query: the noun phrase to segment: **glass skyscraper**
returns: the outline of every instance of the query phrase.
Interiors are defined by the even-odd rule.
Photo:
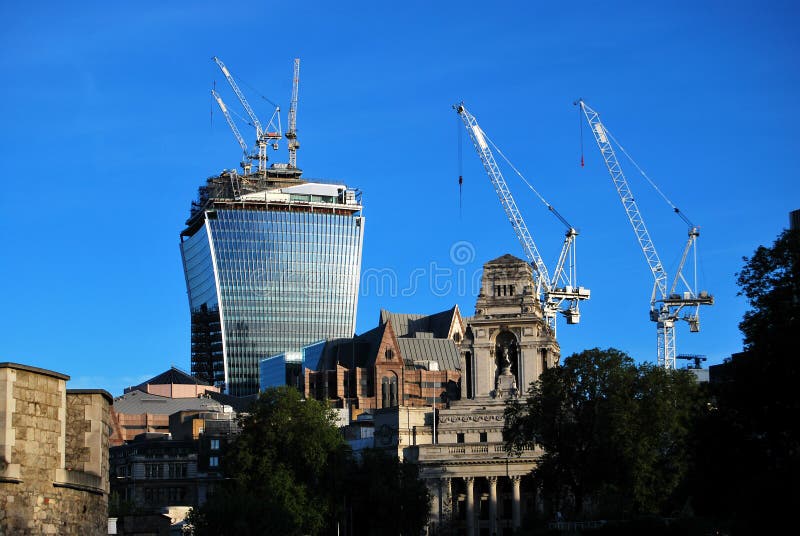
[[[256,393],[259,388],[259,363],[261,359],[283,352],[297,352],[310,343],[326,339],[352,336],[354,332],[359,284],[364,221],[357,192],[343,185],[303,181],[298,174],[281,176],[270,169],[266,174],[239,176],[234,172],[226,172],[209,180],[201,189],[186,228],[181,234],[181,249],[192,320],[192,373],[225,389],[227,393],[238,396]]]

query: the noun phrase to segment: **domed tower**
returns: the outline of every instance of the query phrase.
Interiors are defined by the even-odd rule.
[[[535,287],[531,265],[518,258],[507,254],[484,264],[481,288],[476,304],[475,316],[467,320],[468,332],[461,347],[465,379],[462,383],[462,398],[501,397],[510,396],[522,391],[546,369],[558,363],[560,356],[560,349],[555,337],[543,317],[541,307],[535,292]]]

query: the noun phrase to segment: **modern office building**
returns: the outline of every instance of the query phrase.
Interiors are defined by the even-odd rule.
[[[298,169],[275,163],[268,171],[241,176],[232,170],[211,178],[201,188],[181,237],[181,248],[192,321],[192,374],[222,388],[226,393],[238,396],[256,393],[259,388],[259,361],[282,352],[300,351],[304,346],[319,340],[353,336],[359,286],[363,231],[363,220],[358,192],[344,185],[302,180]]]
[[[319,341],[305,346],[298,352],[285,352],[260,360],[260,392],[270,387],[292,386],[302,391],[303,387],[302,383],[304,375],[302,369],[316,370],[323,351],[326,345],[326,341]]]

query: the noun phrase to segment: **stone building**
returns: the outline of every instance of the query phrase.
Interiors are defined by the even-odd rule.
[[[434,434],[432,420],[425,424],[419,419],[413,435],[404,437],[398,420],[397,437],[402,456],[419,464],[421,477],[426,480],[433,496],[431,508],[431,533],[449,533],[451,529],[470,536],[482,534],[510,534],[522,525],[524,518],[536,512],[536,495],[529,476],[542,452],[536,450],[524,451],[520,457],[505,453],[502,435],[505,403],[538,378],[542,371],[557,364],[560,357],[560,349],[554,334],[545,321],[536,295],[532,271],[529,263],[508,254],[485,264],[474,317],[465,319],[467,327],[459,347],[462,373],[460,399],[451,401],[436,411]]]
[[[67,375],[19,364],[0,362],[0,535],[98,535],[107,533],[109,411],[112,400],[110,394],[102,390],[66,389]]]
[[[333,407],[350,409],[353,418],[360,413],[395,407],[429,407],[436,400],[459,397],[462,372],[459,345],[464,335],[464,326],[458,307],[430,315],[397,314],[382,309],[377,327],[353,338],[331,340],[326,342],[316,370],[304,369],[302,388],[306,397],[329,401]]]

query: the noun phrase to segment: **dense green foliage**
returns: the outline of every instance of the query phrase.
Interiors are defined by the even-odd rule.
[[[635,365],[630,357],[617,349],[591,349],[567,357],[561,366],[547,370],[530,387],[525,402],[513,401],[506,408],[506,440],[510,450],[536,445],[544,448],[544,454],[534,474],[553,507],[580,517],[585,504],[591,504],[594,510],[624,517],[633,513],[659,513],[667,507],[687,468],[687,443],[693,411],[698,402],[698,390],[693,376],[686,371],[669,371],[650,365]]]
[[[346,445],[334,422],[333,413],[323,404],[314,400],[303,400],[299,392],[292,387],[267,389],[260,397],[244,420],[242,431],[223,460],[225,472],[231,481],[218,489],[205,506],[192,515],[197,534],[231,535],[266,534],[319,534],[334,515],[346,454]]]
[[[357,535],[419,534],[426,523],[430,499],[424,482],[418,478],[418,466],[400,462],[394,454],[368,450],[358,459],[352,455],[335,423],[333,414],[326,405],[313,399],[304,400],[295,388],[270,388],[262,394],[243,422],[242,432],[231,445],[223,460],[227,481],[215,491],[204,506],[192,512],[190,519],[197,535],[257,535],[270,534],[291,535],[347,533]]]
[[[630,358],[617,350],[589,350],[566,358],[562,366],[546,371],[530,389],[526,401],[509,404],[506,413],[508,446],[511,450],[537,443],[546,451],[535,474],[553,509],[573,505],[578,516],[585,498],[595,517],[624,519],[643,514],[696,515],[667,524],[655,517],[607,526],[606,533],[713,533],[746,534],[788,533],[785,526],[793,524],[793,511],[800,502],[800,409],[798,347],[800,340],[800,231],[784,231],[770,247],[759,247],[738,275],[738,285],[751,306],[740,324],[746,350],[712,371],[712,383],[696,387],[684,371],[667,372],[649,365],[635,366]],[[662,528],[643,529],[648,522]]]

